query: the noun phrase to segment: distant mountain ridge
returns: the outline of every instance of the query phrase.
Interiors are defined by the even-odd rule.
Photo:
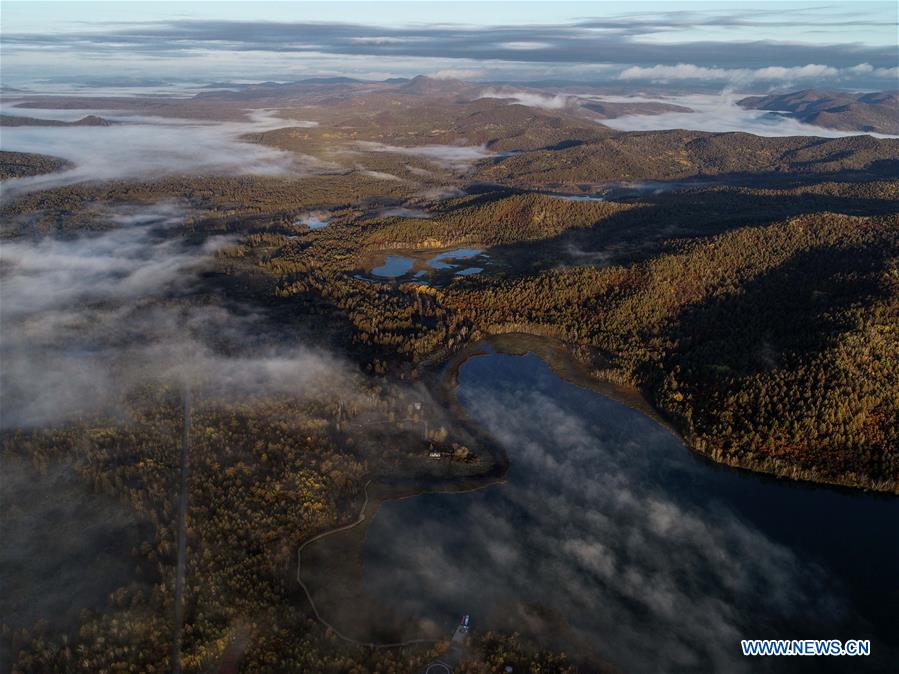
[[[840,130],[899,134],[899,92],[878,92],[860,93],[828,91],[810,89],[790,93],[742,98],[738,103],[742,108],[766,110],[794,118],[805,123]]]
[[[437,78],[419,75],[401,84],[398,91],[409,94],[433,96],[454,96],[478,90],[480,85],[474,85],[459,79],[443,78]]]
[[[70,122],[58,120],[38,118],[0,114],[0,126],[12,127],[31,126],[56,127],[87,126],[110,126],[117,123],[95,115],[88,115],[76,121]]]

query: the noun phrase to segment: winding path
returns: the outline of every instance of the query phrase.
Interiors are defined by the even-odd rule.
[[[308,588],[301,577],[301,554],[305,547],[321,539],[355,527],[364,522],[366,518],[365,514],[369,499],[368,489],[372,480],[368,480],[363,487],[364,499],[360,512],[356,520],[340,527],[323,532],[309,539],[300,545],[297,551],[297,571],[296,578],[298,583],[304,592],[317,620],[341,639],[353,645],[375,649],[398,648],[407,646],[438,643],[437,639],[417,639],[392,643],[381,643],[360,641],[348,636],[322,617]]]
[[[369,500],[368,490],[372,480],[368,479],[363,488],[364,500],[358,516],[354,522],[320,533],[301,544],[297,551],[297,568],[296,579],[306,596],[317,620],[341,639],[353,645],[375,649],[397,648],[414,645],[435,644],[441,640],[435,639],[416,639],[399,642],[386,643],[366,642],[358,640],[348,636],[322,617],[307,586],[301,578],[302,552],[307,546],[321,539],[353,528],[363,523],[366,518],[365,514]],[[427,493],[466,493],[476,491],[492,485],[502,483],[505,479],[500,479],[467,489],[455,490],[431,490]],[[431,665],[446,666],[443,662],[437,661]]]

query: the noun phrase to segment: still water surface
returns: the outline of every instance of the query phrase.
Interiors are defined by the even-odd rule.
[[[466,361],[460,370],[458,396],[467,411],[505,445],[512,463],[505,483],[467,494],[428,494],[385,504],[370,526],[363,555],[366,590],[397,612],[451,627],[462,613],[470,613],[477,629],[512,628],[545,636],[563,634],[568,652],[592,650],[626,672],[676,671],[896,671],[899,642],[895,610],[899,603],[899,500],[891,497],[784,481],[717,466],[688,452],[678,438],[638,411],[596,393],[564,382],[536,355],[514,356],[492,352]],[[740,654],[740,638],[871,638],[874,658],[788,658],[746,661]]]
[[[409,272],[414,264],[414,260],[410,258],[401,256],[391,256],[386,257],[385,263],[381,266],[377,267],[372,270],[372,274],[375,276],[393,278],[402,276]]]

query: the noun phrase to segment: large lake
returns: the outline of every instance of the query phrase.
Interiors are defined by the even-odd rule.
[[[566,383],[535,355],[507,355],[491,351],[470,359],[460,368],[458,396],[465,409],[506,447],[511,463],[506,482],[467,494],[428,494],[384,504],[369,528],[364,551],[365,590],[399,614],[451,627],[463,613],[470,613],[475,629],[514,628],[572,652],[592,652],[626,672],[895,671],[899,657],[899,534],[899,498],[785,481],[713,465],[689,452],[677,437],[640,412],[594,392]],[[873,654],[871,658],[742,658],[740,638],[871,638]]]

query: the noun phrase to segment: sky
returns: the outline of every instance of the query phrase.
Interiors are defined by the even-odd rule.
[[[0,23],[3,85],[16,87],[37,81],[234,81],[287,80],[336,75],[373,79],[424,74],[484,81],[530,81],[553,80],[639,84],[701,83],[760,90],[799,85],[865,89],[897,89],[897,2],[624,2],[3,2]]]

